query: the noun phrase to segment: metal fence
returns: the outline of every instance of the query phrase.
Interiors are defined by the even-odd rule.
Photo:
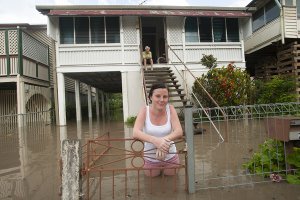
[[[287,156],[292,153],[292,147],[299,145],[299,140],[292,141],[288,136],[290,131],[300,131],[300,103],[283,103],[281,104],[249,105],[222,108],[224,112],[220,113],[220,108],[194,109],[188,115],[185,109],[185,120],[186,140],[182,141],[184,145],[179,145],[178,151],[186,148],[183,142],[187,142],[187,150],[180,159],[184,162],[177,168],[184,168],[178,176],[172,177],[161,177],[153,179],[143,175],[143,147],[142,143],[129,139],[110,138],[105,136],[88,141],[83,147],[84,152],[81,152],[83,158],[81,195],[86,199],[126,198],[147,197],[157,197],[157,193],[182,194],[193,190],[191,186],[194,182],[195,191],[213,188],[233,187],[267,182],[278,181],[276,177],[280,176],[284,182],[288,175],[295,173],[297,169],[287,163]],[[190,132],[187,127],[194,129],[193,141],[189,141]],[[193,180],[189,176],[190,171],[195,171]]]
[[[180,164],[176,164],[168,168],[164,167],[163,170],[170,170],[179,171],[179,175],[170,177],[164,176],[158,179],[144,176],[144,172],[149,170],[151,175],[152,170],[161,170],[162,167],[153,168],[148,170],[143,168],[144,162],[144,156],[148,156],[149,153],[143,151],[143,142],[128,138],[110,138],[108,134],[89,141],[83,146],[82,159],[83,164],[82,177],[82,192],[84,199],[106,199],[111,198],[116,199],[141,196],[147,194],[155,193],[155,191],[174,192],[178,190],[186,191],[187,186],[186,171],[185,169],[186,163],[185,159],[186,155],[186,151],[184,150],[185,144],[183,140],[177,141],[175,142],[178,149],[178,154],[181,160]],[[167,160],[165,164],[169,164]]]
[[[196,130],[201,129],[201,134],[194,136],[195,146],[196,189],[201,189],[216,188],[274,181],[270,176],[280,174],[284,180],[287,174],[292,173],[296,170],[287,164],[286,158],[297,141],[290,141],[288,137],[289,131],[294,130],[300,131],[300,126],[293,126],[293,121],[300,119],[300,103],[281,103],[277,104],[250,105],[226,107],[222,108],[227,115],[227,119],[225,119],[219,108],[194,109],[194,125]],[[214,124],[210,123],[208,118],[204,112],[208,113]],[[218,132],[215,127],[219,130],[221,137]],[[223,141],[221,136],[226,139]]]
[[[19,128],[17,127],[30,126],[34,126],[37,124],[51,124],[55,121],[54,116],[55,116],[53,110],[47,110],[49,111],[33,112],[32,112],[24,114],[20,114],[4,115],[0,116],[0,121],[1,133],[14,133]]]

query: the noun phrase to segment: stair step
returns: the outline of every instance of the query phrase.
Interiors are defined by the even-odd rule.
[[[178,102],[187,103],[187,102],[186,98],[185,100],[169,100],[169,102]]]
[[[173,71],[169,69],[163,69],[161,70],[149,70],[145,71],[144,69],[144,74],[151,74],[164,73],[168,73],[168,74]]]
[[[145,75],[145,79],[148,79],[146,80],[151,79],[174,79],[178,77],[172,75],[171,76],[169,72],[168,74],[162,75],[156,75],[158,74],[152,75]]]
[[[170,70],[170,67],[155,67],[154,65],[153,70],[151,70],[151,66],[147,66],[147,70],[143,70],[146,71],[150,71],[163,70]]]
[[[169,89],[169,92],[175,92],[175,91],[179,92],[184,91],[184,89],[180,89],[172,88],[174,89]]]
[[[154,80],[145,80],[145,84],[151,84],[160,82],[165,83],[176,83],[179,81],[177,80],[158,80],[160,81]]]
[[[179,87],[182,85],[178,84],[174,84],[176,85],[172,84],[173,85],[166,84],[167,87]],[[146,88],[151,88],[152,85],[146,84]]]
[[[178,94],[169,94],[169,97],[185,97],[187,95],[185,94],[180,94],[176,93]]]
[[[183,89],[169,88],[168,91],[169,89],[169,93],[174,92],[181,92],[185,90]],[[149,92],[150,90],[150,88],[147,88],[146,91]]]

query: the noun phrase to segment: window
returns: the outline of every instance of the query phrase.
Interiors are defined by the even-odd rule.
[[[270,1],[266,6],[265,8],[266,22],[267,23],[277,18],[278,16],[279,18],[280,13],[280,9],[274,1]]]
[[[212,42],[212,33],[211,18],[209,17],[205,17],[197,19],[199,20],[199,24],[200,40],[202,42]]]
[[[285,0],[285,5],[288,6],[293,6],[293,0]]]
[[[300,0],[296,0],[297,13],[297,17],[300,18]]]
[[[87,17],[76,17],[75,20],[75,38],[76,44],[88,44],[89,42],[89,18]]]
[[[106,27],[107,39],[107,43],[119,43],[120,41],[120,32],[119,17],[107,17],[106,20]]]
[[[214,41],[217,42],[225,42],[226,40],[225,23],[225,18],[213,18],[213,29]]]
[[[186,42],[199,42],[198,32],[197,19],[197,18],[192,17],[188,17],[187,19],[186,17],[185,26],[185,34]]]
[[[60,32],[60,40],[61,44],[73,44],[74,42],[74,29],[73,18],[71,17],[63,17],[65,18],[60,18],[59,22]]]
[[[200,17],[199,18],[193,17],[187,17],[185,23],[185,36],[186,42],[239,42],[239,28],[238,19],[236,18],[228,18]]]
[[[280,16],[280,9],[277,4],[273,1],[268,2],[265,6],[261,8],[256,12],[253,15],[252,19],[252,23],[253,31],[255,31]]]
[[[90,18],[91,36],[91,43],[105,43],[105,34],[104,21],[104,17],[92,17]]]
[[[91,44],[100,43],[120,43],[120,28],[119,17],[61,17],[60,20],[60,40],[61,44],[88,44],[93,43]]]
[[[264,26],[265,22],[264,17],[264,9],[261,9],[259,10],[255,13],[253,15],[253,31],[257,30],[258,29],[263,26]]]
[[[227,20],[226,18],[226,22],[227,32],[228,42],[239,42],[239,32],[238,19],[232,18],[228,18]]]

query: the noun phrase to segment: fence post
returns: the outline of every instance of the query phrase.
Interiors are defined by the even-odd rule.
[[[78,140],[64,140],[62,146],[62,200],[79,200],[81,195],[80,173],[81,163],[81,148],[80,141]]]
[[[191,193],[195,193],[195,168],[194,149],[194,136],[193,123],[192,106],[186,106],[184,110],[185,128],[185,134],[187,146],[187,169],[188,175],[187,173],[188,179],[188,192]]]

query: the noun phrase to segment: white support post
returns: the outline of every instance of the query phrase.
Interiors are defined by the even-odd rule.
[[[26,112],[25,105],[25,84],[23,80],[21,79],[20,75],[18,75],[17,80],[17,103],[18,121],[18,127],[22,127],[26,125],[26,120],[25,116]]]
[[[124,59],[125,57],[124,42],[124,37],[123,22],[123,18],[124,17],[120,16],[120,36],[121,50],[122,54],[121,54],[122,56],[121,61],[123,66],[125,63]]]
[[[105,94],[106,98],[105,97],[106,101],[106,107],[107,111],[106,109],[107,119],[110,120],[110,113],[109,102],[109,98],[108,94]]]
[[[99,90],[96,88],[95,98],[96,102],[96,114],[98,120],[99,118]]]
[[[122,83],[122,95],[123,107],[123,111],[124,121],[126,121],[129,116],[129,108],[128,95],[128,91],[127,76],[127,72],[123,72],[121,73]]]
[[[58,92],[58,96],[59,114],[59,125],[61,126],[65,126],[66,124],[66,109],[65,92],[65,81],[64,74],[59,72],[60,73],[57,73]]]
[[[91,86],[90,85],[87,87],[88,91],[88,117],[91,118],[92,118],[92,105],[91,90]]]
[[[105,92],[101,91],[101,102],[102,110],[101,108],[102,112],[102,119],[104,122],[105,118],[105,104],[104,93]]]
[[[80,82],[77,80],[75,80],[75,94],[76,110],[76,117],[77,121],[82,121],[81,106],[80,91]]]

